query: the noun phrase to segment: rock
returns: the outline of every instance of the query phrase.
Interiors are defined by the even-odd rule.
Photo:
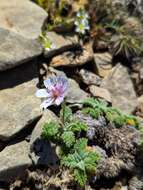
[[[88,97],[88,94],[84,91],[81,89],[80,88],[78,84],[75,80],[71,79],[69,79],[69,88],[66,100],[68,103],[76,103],[80,102],[84,100]]]
[[[138,178],[138,176],[133,176],[129,181],[129,190],[141,190],[143,187],[143,180]]]
[[[111,96],[110,92],[106,89],[100,87],[94,86],[96,85],[91,85],[89,88],[90,91],[93,96],[97,97],[102,98],[111,103],[112,102],[111,97]]]
[[[123,186],[123,184],[119,181],[120,182],[116,182],[112,190],[128,190],[128,186]]]
[[[95,53],[94,55],[95,65],[95,69],[100,76],[103,77],[107,76],[111,70],[112,68],[112,58],[111,53],[110,55],[107,51],[107,53]]]
[[[57,67],[62,66],[66,66],[73,67],[83,65],[93,60],[93,55],[89,47],[87,47],[82,49],[78,50],[80,49],[73,51],[67,51],[60,55],[55,56],[51,61],[50,66]]]
[[[102,79],[97,75],[85,69],[81,69],[79,73],[80,76],[83,82],[88,85],[95,85],[100,86]]]
[[[40,101],[35,95],[36,89],[37,79],[33,79],[31,80],[15,86],[11,86],[14,88],[9,88],[1,90],[0,93],[0,107],[2,108],[0,114],[0,124],[1,122],[0,131],[0,140],[6,141],[13,137],[19,132],[23,129],[28,127],[41,116],[40,107]]]
[[[29,145],[26,141],[22,141],[22,142],[12,145],[11,145],[7,147],[1,152],[0,153],[0,161],[1,159],[0,166],[0,181],[4,181],[9,182],[17,177],[20,177],[24,175],[24,172],[32,163],[29,157],[28,156]]]
[[[143,79],[143,66],[141,64],[141,67],[139,71],[139,76],[142,81]]]
[[[0,51],[0,71],[6,70],[14,67],[23,63],[24,62],[26,62],[32,58],[38,56],[40,53],[41,55],[42,50],[39,44],[36,40],[29,39],[9,31],[5,29],[0,28],[0,44],[1,42]]]
[[[118,64],[115,68],[113,68],[109,75],[103,79],[101,86],[102,87],[106,89],[111,93],[112,101],[113,106],[114,106],[124,111],[124,112],[131,113],[134,111],[137,106],[137,99],[136,94],[134,89],[133,84],[129,75],[128,71],[126,67],[121,65],[122,64]]]
[[[139,97],[138,100],[139,104],[143,104],[143,95]]]
[[[42,48],[40,44],[37,40],[41,32],[41,28],[47,16],[47,13],[41,8],[35,4],[28,0],[20,0],[22,1],[16,0],[10,0],[12,1],[5,0],[1,0],[0,3],[0,45],[1,43],[0,50],[0,71],[9,69],[21,64],[41,54],[42,50]]]
[[[143,118],[143,95],[141,96],[137,99],[138,101],[138,106],[136,111],[136,115],[142,118]]]
[[[54,146],[51,145],[49,141],[47,141],[41,137],[43,125],[46,123],[53,121],[57,122],[58,120],[58,119],[54,113],[49,110],[45,110],[41,119],[40,119],[32,133],[30,141],[30,157],[35,165],[46,165],[46,166],[50,163],[51,163],[55,164],[57,160],[56,155],[54,151]]]
[[[65,51],[67,51],[71,49],[75,49],[74,48],[79,46],[78,40],[76,36],[66,36],[60,35],[54,32],[48,32],[47,31],[46,36],[52,44],[53,44],[54,48],[48,51],[45,50],[44,52],[44,56],[47,57],[51,57],[57,54],[61,53]]]

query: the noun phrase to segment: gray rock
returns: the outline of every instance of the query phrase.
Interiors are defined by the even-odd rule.
[[[80,76],[83,82],[88,85],[95,85],[100,86],[102,79],[97,75],[85,69],[81,69],[79,73]]]
[[[79,46],[78,40],[76,36],[66,36],[60,35],[54,32],[47,32],[46,35],[47,39],[49,39],[49,41],[53,44],[53,48],[50,49],[52,50],[46,51],[45,49],[44,53],[45,57],[51,57],[59,53],[61,53],[65,51],[67,51],[74,48],[74,47]]]
[[[2,108],[0,114],[0,121],[1,125],[0,128],[0,140],[8,140],[16,135],[21,130],[29,126],[32,122],[40,117],[42,113],[40,111],[40,107],[39,109],[40,104],[40,100],[36,97],[35,96],[36,89],[37,79],[33,79],[31,80],[15,86],[11,88],[4,89],[0,91],[0,107]]]
[[[143,188],[143,179],[139,179],[139,177],[137,176],[133,176],[129,181],[129,185],[128,189],[131,190],[142,190]]]
[[[18,1],[20,0],[12,0],[10,1],[6,0],[1,0],[0,3],[0,45],[1,43],[0,50],[0,70],[7,70],[7,69],[15,67],[15,66],[23,63],[32,58],[41,54],[42,50],[42,48],[40,44],[37,40],[41,32],[41,28],[47,16],[47,13],[41,8],[35,4],[28,0],[24,1],[25,0]]]
[[[42,49],[38,41],[32,39],[24,38],[24,37],[19,35],[19,34],[14,33],[0,27],[0,45],[1,43],[0,50],[0,71],[9,69],[28,61],[29,60],[34,57],[35,57],[42,53]]]
[[[123,66],[120,64],[119,64],[114,68],[113,68],[109,75],[104,79],[101,85],[102,88],[108,89],[111,94],[113,106],[114,106],[124,111],[124,112],[131,113],[134,111],[137,105],[137,99],[136,94],[134,89],[133,84],[129,75],[127,68]]]
[[[46,166],[51,163],[55,164],[57,159],[55,152],[54,145],[53,145],[48,141],[47,141],[41,137],[43,125],[52,121],[58,121],[58,119],[54,113],[49,110],[45,110],[43,115],[41,119],[40,119],[32,133],[30,143],[30,157],[32,161],[35,165],[46,165]]]
[[[141,64],[141,67],[139,71],[140,79],[143,80],[143,64]]]
[[[89,89],[91,93],[94,97],[98,97],[103,99],[111,103],[112,101],[110,92],[106,89],[93,85],[92,84],[89,88]]]
[[[68,103],[76,103],[80,102],[84,100],[88,97],[88,94],[84,91],[81,89],[80,89],[79,85],[75,80],[71,79],[69,79],[69,88],[66,100]]]
[[[95,53],[94,55],[95,67],[95,71],[98,71],[96,72],[100,75],[98,76],[104,77],[108,75],[112,68],[112,58],[111,54],[110,54],[107,52],[103,53]]]
[[[25,168],[26,170],[32,163],[29,157],[28,156],[29,145],[26,141],[22,141],[22,142],[12,145],[11,145],[7,147],[1,152],[0,153],[0,160],[1,158],[0,167],[0,181],[4,181],[9,182],[17,177],[20,177],[24,175]]]
[[[58,67],[62,66],[67,67],[71,67],[80,66],[85,64],[91,61],[93,61],[93,53],[91,48],[89,45],[85,47],[82,48],[84,49],[78,49],[74,51],[66,51],[63,53],[52,58],[51,63],[50,61],[50,66],[54,67]]]

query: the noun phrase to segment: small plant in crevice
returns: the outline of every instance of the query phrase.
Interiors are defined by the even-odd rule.
[[[71,16],[71,5],[69,0],[63,0],[59,1],[51,0],[34,0],[37,4],[43,8],[48,14],[48,16],[46,24],[46,28],[49,30],[53,30],[60,25],[67,27],[72,25],[73,21],[73,18]]]
[[[61,167],[65,167],[69,169],[73,175],[73,176],[76,182],[77,181],[80,186],[84,186],[86,183],[88,176],[93,175],[95,175],[96,167],[98,162],[100,158],[98,154],[93,150],[88,149],[88,139],[82,137],[82,133],[86,132],[87,131],[87,127],[84,123],[79,121],[74,118],[73,117],[72,110],[68,107],[64,105],[61,110],[60,115],[60,122],[58,123],[53,122],[47,123],[43,126],[43,131],[42,135],[45,139],[49,140],[54,143],[58,146],[60,150],[58,154],[58,155],[60,159]]]
[[[106,102],[99,101],[93,98],[89,98],[83,102],[83,106],[84,106],[82,110],[83,113],[88,114],[94,118],[96,119],[100,116],[104,116],[106,118],[107,122],[114,124],[117,127],[122,127],[124,125],[129,125],[133,126],[138,129],[139,129],[139,124],[140,124],[138,120],[135,116],[126,114],[121,111],[120,110],[113,107],[109,107],[104,103]]]
[[[83,9],[81,9],[77,12],[76,16],[75,21],[74,23],[76,27],[75,30],[79,35],[83,35],[90,29],[89,22],[89,16],[87,12]]]
[[[47,34],[42,33],[44,34],[41,33],[39,37],[44,49],[46,50],[44,51],[49,51],[55,48],[55,46],[53,42],[51,41],[50,40],[46,35]]]
[[[112,37],[110,42],[113,55],[115,56],[120,55],[128,59],[129,60],[133,57],[138,56],[142,53],[142,49],[141,46],[142,40],[137,37],[138,36],[127,34],[122,34],[122,33],[118,35],[115,35]]]

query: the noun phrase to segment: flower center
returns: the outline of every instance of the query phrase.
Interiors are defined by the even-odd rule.
[[[55,89],[52,91],[53,95],[54,99],[55,99],[60,95],[60,91],[56,89]]]

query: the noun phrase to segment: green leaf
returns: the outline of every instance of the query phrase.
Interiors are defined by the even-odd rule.
[[[88,114],[92,117],[96,119],[101,115],[103,115],[103,112],[98,108],[94,108],[86,107],[88,108],[83,108],[82,111],[84,114]]]
[[[85,138],[80,138],[82,139],[77,140],[74,146],[74,150],[78,152],[83,151],[85,150],[87,146],[87,141],[89,141]]]
[[[94,108],[97,106],[98,102],[96,99],[92,98],[89,98],[87,99],[82,102],[84,104],[82,105],[88,106]]]
[[[79,170],[85,171],[85,165],[83,160],[82,160],[76,164],[76,168],[81,169]]]
[[[60,118],[64,120],[64,122],[70,122],[70,121],[72,117],[72,111],[70,107],[64,105],[60,111]]]
[[[87,125],[85,123],[78,121],[74,121],[76,122],[71,123],[67,126],[68,130],[70,130],[74,132],[88,131],[87,130]]]
[[[88,152],[87,156],[84,158],[84,163],[87,171],[90,172],[94,172],[96,169],[97,164],[100,159],[100,156],[95,152]]]
[[[77,157],[77,153],[73,153],[75,154],[68,154],[68,156],[63,157],[61,161],[61,164],[72,169],[76,168],[77,164],[77,163],[79,160]]]
[[[52,122],[44,124],[42,134],[43,137],[48,139],[52,137],[54,137],[58,134],[60,126],[56,123],[55,122]]]
[[[62,136],[63,141],[67,147],[70,147],[74,144],[75,140],[75,136],[73,132],[71,131],[66,131],[62,134],[61,138]]]
[[[77,181],[79,185],[83,187],[84,186],[85,186],[87,179],[86,171],[85,173],[84,171],[77,169],[75,169],[74,172],[74,177],[76,181]]]

